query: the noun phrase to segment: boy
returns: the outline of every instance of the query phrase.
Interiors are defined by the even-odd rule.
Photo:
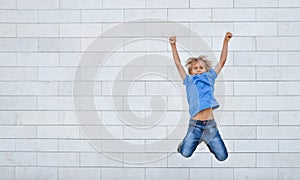
[[[186,88],[187,97],[189,105],[189,112],[191,116],[188,131],[185,137],[176,150],[185,157],[190,157],[193,153],[198,145],[203,141],[205,142],[209,149],[219,161],[223,161],[227,159],[228,155],[227,150],[218,130],[214,119],[213,110],[220,106],[214,96],[214,86],[215,80],[225,64],[227,58],[228,48],[228,44],[232,36],[231,32],[227,32],[224,39],[222,51],[219,62],[214,69],[211,66],[211,61],[206,60],[206,56],[199,56],[198,58],[192,57],[187,60],[186,64],[189,74],[188,76],[184,68],[181,63],[176,46],[176,37],[174,36],[170,37],[169,40],[172,50],[174,62]]]

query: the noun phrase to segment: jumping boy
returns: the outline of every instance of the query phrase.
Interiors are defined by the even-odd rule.
[[[172,48],[172,52],[174,61],[183,83],[186,87],[186,91],[189,107],[190,119],[187,133],[182,142],[178,145],[177,151],[185,157],[190,157],[193,153],[198,145],[203,141],[205,142],[209,149],[219,161],[223,161],[227,159],[228,155],[227,150],[218,130],[217,125],[214,119],[213,110],[220,106],[214,96],[214,88],[215,80],[225,64],[227,58],[228,48],[228,44],[232,36],[231,32],[227,32],[223,42],[222,52],[218,63],[215,68],[211,68],[211,61],[206,60],[206,56],[192,57],[186,61],[186,66],[188,69],[188,76],[181,63],[176,46],[176,36],[169,37],[169,41]]]

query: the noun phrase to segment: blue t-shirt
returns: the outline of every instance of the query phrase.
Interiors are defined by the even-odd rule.
[[[188,99],[189,109],[190,116],[193,117],[199,112],[203,110],[208,108],[212,108],[213,110],[219,107],[219,105],[217,101],[214,96],[214,88],[215,80],[217,76],[216,72],[211,68],[209,71],[201,74],[193,75],[191,76],[187,75],[184,80],[183,83],[186,87],[187,101]]]

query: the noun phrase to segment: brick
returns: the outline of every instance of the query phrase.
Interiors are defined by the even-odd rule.
[[[278,94],[281,95],[300,95],[299,91],[295,90],[300,88],[300,83],[294,82],[279,82],[278,85]]]
[[[15,145],[16,147],[16,143],[15,139],[0,139],[0,150],[1,152],[10,151],[14,151],[16,150]]]
[[[244,8],[255,7],[259,8],[264,7],[268,7],[266,8],[273,7],[277,7],[278,5],[278,1],[276,0],[261,0],[247,1],[239,0],[235,0],[234,3],[234,7],[240,7]]]
[[[1,111],[0,114],[0,124],[5,125],[11,124],[10,125],[16,124],[16,113],[13,111]]]
[[[145,152],[156,153],[154,152],[165,153],[176,152],[177,147],[180,142],[179,140],[170,140],[165,139],[161,140],[146,140],[145,147]]]
[[[124,167],[166,167],[168,163],[167,160],[167,154],[165,153],[124,153]]]
[[[300,42],[300,38],[296,37],[257,37],[256,42],[256,49],[259,51],[297,51],[299,50],[299,46],[298,45]]]
[[[213,1],[209,0],[191,0],[190,3],[190,8],[232,8],[233,6],[233,0],[211,0]]]
[[[296,153],[300,151],[300,141],[298,140],[279,140],[279,152],[294,152]]]
[[[2,172],[1,177],[4,179],[15,179],[15,167],[0,167],[0,171]]]
[[[16,167],[15,173],[16,177],[16,179],[28,179],[26,178],[33,179],[56,179],[57,175],[58,177],[58,172],[56,167]]]
[[[212,156],[208,153],[195,153],[189,158],[185,158],[180,154],[176,152],[171,154],[168,157],[168,165],[169,169],[170,167],[174,168],[175,167],[179,168],[186,167],[211,167],[211,160]]]
[[[103,1],[103,8],[109,8],[107,9],[112,8],[145,8],[145,3],[146,3],[145,1],[133,0],[116,1],[105,0],[101,0]]]
[[[59,64],[59,57],[57,53],[18,53],[17,56],[17,66],[58,66]]]
[[[278,52],[278,65],[283,66],[288,65],[292,65],[292,66],[296,65],[296,66],[300,65],[299,61],[296,60],[299,58],[300,58],[300,53],[298,52]]]
[[[278,80],[282,81],[291,80],[299,80],[299,67],[258,67],[256,68],[257,72],[257,80]]]
[[[166,51],[167,49],[167,44],[166,42],[162,42],[162,40],[158,39],[140,39],[142,40],[138,40],[128,43],[125,43],[124,48],[124,50],[129,52],[134,51],[144,52],[155,51]],[[126,42],[126,40],[124,41]]]
[[[220,104],[224,110],[255,110],[256,108],[256,99],[252,97],[239,97],[231,96],[233,97],[227,96],[229,97],[225,97],[225,102],[224,104]],[[216,97],[217,99],[219,98],[217,97]]]
[[[143,127],[143,129],[139,129],[125,126],[124,129],[124,138],[129,139],[137,139],[138,136],[138,139],[161,139],[165,137],[166,137],[166,127],[160,126],[150,127],[152,128]]]
[[[0,3],[0,9],[16,9],[17,3],[18,2],[14,1],[1,0]]]
[[[257,22],[253,23],[249,22],[245,23],[241,22],[238,22],[234,24],[234,35],[239,36],[265,36],[263,37],[270,36],[277,36],[277,23],[272,23],[274,22],[269,23],[265,22],[263,23]]]
[[[80,163],[79,158],[79,153],[50,153],[46,152],[42,153],[40,151],[37,155],[37,165],[40,166],[58,166],[56,167],[65,166],[79,166]]]
[[[259,8],[261,9],[257,9],[256,20],[259,21],[299,21],[300,17],[300,15],[299,8]]]
[[[58,170],[58,179],[100,179],[101,173],[100,173],[102,170],[98,168],[66,168],[60,167]]]
[[[132,67],[125,67],[124,70],[124,80],[128,80],[135,81],[139,80],[140,81],[150,81],[148,80],[157,81],[165,81],[165,76],[167,73],[167,68],[165,67],[138,67],[140,68]]]
[[[295,167],[299,167],[298,158],[299,158],[299,154],[297,153],[258,153],[257,156],[257,167],[287,167],[291,168]]]
[[[75,53],[71,52],[65,53],[61,52],[63,53],[58,53],[59,57],[59,65],[62,66],[78,66],[79,63],[82,58],[83,53]]]
[[[219,22],[211,23],[204,22],[202,23],[197,23],[191,22],[190,25],[191,30],[195,31],[197,33],[201,36],[224,36],[226,32],[233,32],[233,23],[228,22],[228,23]]]
[[[298,104],[300,103],[300,99],[298,97],[286,96],[271,96],[269,97],[257,97],[257,109],[262,110],[299,110],[299,108]]]
[[[46,125],[46,124],[50,125],[59,124],[58,117],[58,112],[56,111],[17,111],[16,114],[16,118],[17,124],[24,125],[42,125],[40,124]]]
[[[1,24],[0,27],[1,28],[0,31],[0,36],[3,37],[16,37],[17,35],[17,29],[16,25],[12,24]]]
[[[191,168],[190,171],[190,179],[193,180],[199,179],[199,175],[201,175],[201,178],[208,179],[225,180],[229,180],[234,179],[233,176],[234,176],[234,172],[233,168]]]
[[[242,125],[240,126],[246,125],[244,126],[251,125],[278,125],[279,117],[278,118],[278,113],[274,111],[264,111],[260,112],[260,111],[244,111],[239,112],[237,111],[235,112],[234,113],[234,119],[235,125]]]
[[[90,24],[84,23],[86,24],[60,24],[59,27],[59,36],[62,37],[96,37],[100,35],[102,31],[102,25],[100,24]]]
[[[93,125],[95,126],[81,126],[80,129],[82,133],[79,135],[82,137],[90,139],[90,140],[95,139],[110,139],[114,140],[118,139],[122,139],[124,135],[123,136],[123,131],[124,131],[122,126],[97,126]]]
[[[249,178],[258,179],[279,179],[278,174],[278,170],[275,168],[235,168],[234,171],[234,179],[251,179]]]
[[[145,176],[147,180],[166,179],[164,180],[182,179],[189,179],[189,169],[187,168],[146,168],[146,174]]]
[[[37,51],[38,49],[38,40],[33,38],[1,38],[0,48],[0,52],[22,52]]]
[[[17,27],[17,36],[20,37],[58,37],[59,32],[58,25],[54,24],[18,24]]]
[[[167,19],[167,10],[165,9],[125,9],[125,13],[124,18],[125,16],[125,21],[141,21],[141,22],[149,20],[150,21],[155,20],[153,21],[157,21],[161,20],[162,21]]]
[[[233,42],[232,40],[229,44],[228,50],[231,51],[254,51],[255,49],[255,38],[253,37],[235,37]],[[212,49],[215,51],[220,51],[222,48],[222,43],[224,38],[216,37],[214,37],[212,41]]]
[[[124,43],[123,38],[117,37],[114,38],[110,37],[100,37],[96,38],[81,38],[81,51],[84,51],[85,53],[94,52],[109,52],[109,53],[117,51],[123,51],[124,49]]]
[[[257,139],[297,139],[300,137],[299,128],[300,127],[288,126],[270,126],[266,127],[257,127]]]
[[[298,168],[292,168],[288,167],[290,168],[279,168],[279,179],[297,179],[298,176],[299,178],[300,173],[300,169]]]
[[[122,179],[126,180],[135,179],[144,179],[145,177],[145,169],[143,168],[102,168],[101,175],[101,179]]]
[[[102,95],[112,95],[116,96],[121,95],[126,96],[128,95],[133,96],[137,95],[138,96],[146,95],[145,92],[145,82],[128,82],[116,81],[114,82],[102,82]]]
[[[255,21],[255,17],[256,17],[255,13],[255,9],[247,8],[249,9],[237,9],[227,8],[225,9],[212,9],[212,21]]]
[[[125,108],[123,102],[124,104],[124,101],[122,97],[96,97],[95,99],[96,105],[96,109],[101,110],[124,110]],[[94,103],[89,100],[88,103]],[[84,108],[83,104],[81,107],[82,108]]]
[[[278,25],[278,35],[281,36],[298,36],[300,35],[299,31],[300,27],[300,23],[298,22],[279,22]]]
[[[102,32],[101,36],[106,37],[141,37],[142,40],[146,39],[145,36],[145,31],[146,33],[145,27],[145,23],[131,22],[125,22],[127,23],[118,24],[115,26],[111,27],[111,24],[105,25],[104,24],[103,30],[103,34]],[[135,39],[125,43],[124,46],[125,46],[128,44],[133,43],[136,41],[138,41],[138,39]]]
[[[75,68],[71,68],[63,67],[62,68],[58,67],[42,67],[38,69],[38,80],[45,81],[73,81],[75,77],[74,78],[76,70]]]
[[[35,10],[0,10],[0,22],[15,23],[35,23],[38,21],[38,12]]]
[[[109,167],[123,167],[123,153],[104,153],[106,154],[98,153],[80,153],[80,166],[83,167],[89,167],[94,166],[92,167],[98,166],[102,168]]]
[[[102,145],[102,152],[139,152],[145,152],[145,141],[140,139],[136,140],[131,140],[127,139],[125,140],[103,140],[101,141]],[[142,138],[141,136],[140,138]]]
[[[228,126],[221,126],[223,127],[219,127],[219,131],[223,139],[225,139],[225,143],[227,139],[255,139],[256,137],[256,127],[252,126],[244,127],[246,126],[232,126],[226,127]]]
[[[82,10],[81,19],[82,22],[102,22],[100,23],[107,22],[123,22],[124,18],[124,11],[122,10]]]
[[[212,42],[210,38],[194,37],[182,37],[177,41],[179,41],[177,44],[178,51],[186,51],[188,50],[194,52],[199,53],[199,51],[211,51],[212,49]],[[168,48],[171,48],[169,45]]]
[[[58,140],[52,139],[16,139],[16,151],[33,151],[37,152],[44,151],[58,151]]]
[[[102,8],[102,0],[60,0],[60,9],[98,9]]]
[[[296,0],[279,0],[278,4],[279,2],[279,7],[300,7],[300,2]]]
[[[230,153],[228,157],[224,162],[220,162],[214,158],[213,159],[212,163],[212,167],[244,167],[242,168],[256,167],[256,154],[254,153]]]
[[[189,1],[187,0],[168,0],[162,1],[156,0],[152,0],[150,1],[146,1],[146,8],[189,8]]]
[[[4,97],[0,97],[0,108],[3,110],[33,110],[37,108],[37,102],[36,97],[25,97],[19,96],[21,97],[15,96],[11,97],[5,96]]]
[[[15,53],[1,53],[0,56],[0,66],[16,66],[17,62],[17,54]]]
[[[271,82],[235,82],[234,85],[234,95],[240,96],[243,95],[250,95],[248,96],[255,95],[277,95],[277,87],[278,89],[277,83]]]
[[[277,66],[278,62],[278,56],[276,52],[235,52],[234,55],[234,65],[239,66]]]
[[[74,105],[73,98],[71,97],[60,97],[56,96],[52,97],[44,97],[40,96],[39,98],[38,96],[38,110],[53,110],[57,109],[62,110],[68,110],[72,109],[73,111]]]
[[[69,52],[80,51],[80,39],[78,38],[42,38],[40,39],[39,40],[39,45],[38,50],[42,52]]]
[[[95,152],[96,150],[91,144],[91,143],[86,140],[65,140],[61,139],[63,140],[59,140],[58,147],[60,152]]]
[[[292,111],[288,110],[290,111],[279,111],[279,125],[300,125],[298,118],[300,114],[300,112],[298,111]]]
[[[36,163],[37,158],[36,157],[36,153],[30,152],[0,152],[0,165],[3,166],[34,166],[38,165]]]
[[[42,10],[44,11],[39,11],[38,22],[49,23],[60,23],[71,22],[75,23],[76,22],[80,22],[81,18],[81,15],[79,10]]]
[[[169,22],[150,22],[145,24],[146,26],[146,35],[149,36],[161,36],[165,38],[166,43],[168,40],[168,39],[164,37],[170,36],[175,36],[173,35],[180,36],[188,36],[189,34],[190,29],[189,28],[189,24],[187,23]],[[180,40],[178,39],[179,41],[177,42],[180,42]],[[159,27],[161,28],[156,28]]]
[[[16,81],[21,80],[25,81],[32,80],[37,80],[36,71],[37,73],[36,68],[30,68],[12,67],[0,67],[0,80],[5,81]]]
[[[17,9],[58,9],[59,7],[59,0],[17,0]]]
[[[168,97],[167,100],[167,110],[172,110],[170,111],[177,110],[175,111],[189,110],[189,109],[186,96],[184,94],[183,96],[175,97]]]
[[[278,141],[276,140],[235,140],[234,143],[234,152],[278,152],[279,150],[278,146],[279,148]]]
[[[172,9],[168,10],[168,20],[175,21],[185,22],[186,21],[211,21],[211,17],[212,17],[210,9]]]
[[[38,126],[37,131],[37,136],[40,138],[79,138],[79,128],[76,126]]]

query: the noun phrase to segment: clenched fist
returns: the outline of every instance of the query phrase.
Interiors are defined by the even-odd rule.
[[[176,36],[172,36],[169,38],[169,42],[171,46],[172,45],[176,44]]]
[[[225,36],[225,40],[227,41],[231,41],[230,40],[232,37],[232,33],[231,32],[227,32]]]

